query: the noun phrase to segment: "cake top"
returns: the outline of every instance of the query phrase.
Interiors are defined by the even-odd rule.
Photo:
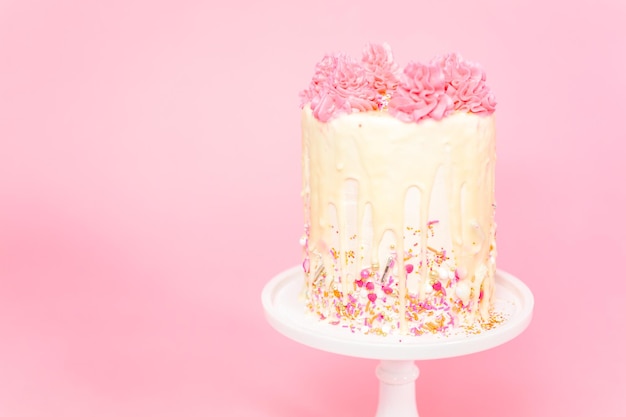
[[[308,88],[301,92],[302,106],[309,105],[315,117],[323,123],[342,114],[371,111],[384,111],[405,122],[416,122],[426,118],[438,120],[456,111],[468,112],[483,115],[488,115],[494,113],[496,102],[494,96],[487,84],[485,72],[480,65],[463,59],[457,52],[437,57],[427,64],[409,62],[403,69],[396,63],[389,44],[366,44],[360,61],[343,53],[326,55],[317,63],[312,80]]]

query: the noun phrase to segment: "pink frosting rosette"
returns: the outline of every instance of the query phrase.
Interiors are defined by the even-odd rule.
[[[439,120],[450,113],[453,108],[453,101],[446,93],[446,86],[444,73],[442,67],[435,65],[428,65],[417,63],[409,63],[405,68],[397,88],[389,103],[389,113],[401,120],[407,122],[416,122],[427,117]]]
[[[322,60],[316,64],[314,74],[308,89],[304,90],[300,94],[303,105],[312,101],[316,97],[320,95],[326,88],[326,84],[330,82],[329,79],[337,66],[338,57],[335,55],[327,55],[322,58]]]
[[[486,84],[486,75],[483,69],[479,65],[465,60],[457,53],[453,53],[434,59],[433,64],[442,67],[447,84],[446,93],[454,100],[454,110],[465,111],[480,114],[488,115],[495,111],[495,97]]]
[[[312,82],[308,90],[303,93],[303,105],[309,102],[315,118],[324,122],[339,114],[357,111],[378,110],[377,91],[369,81],[365,68],[358,62],[345,55],[326,56],[317,68]]]
[[[385,43],[381,44],[368,44],[363,51],[361,60],[367,72],[367,76],[370,82],[378,92],[382,95],[393,92],[396,88],[399,82],[398,77],[400,72],[398,64],[395,61],[390,46]]]

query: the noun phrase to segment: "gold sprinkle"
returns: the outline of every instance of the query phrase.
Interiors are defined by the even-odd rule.
[[[427,246],[427,249],[431,251],[437,255],[440,255],[441,252],[435,249],[430,246]]]
[[[381,336],[385,336],[388,334],[385,332],[380,328],[372,328],[365,334],[375,334]]]
[[[437,324],[436,324],[432,322],[427,322],[425,326],[429,332],[430,331],[431,333],[435,333],[437,332],[439,328],[438,328]]]
[[[324,267],[323,264],[320,264],[317,269],[315,273],[314,279],[313,282],[315,283],[320,276],[321,276],[324,271]]]

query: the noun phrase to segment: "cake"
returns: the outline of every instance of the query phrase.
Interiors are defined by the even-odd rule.
[[[317,64],[310,86],[301,93],[303,199],[305,222],[303,244],[304,294],[308,310],[321,320],[365,334],[402,335],[446,334],[454,330],[487,328],[494,323],[493,308],[496,266],[494,177],[495,173],[495,98],[487,85],[484,69],[455,53],[440,56],[427,63],[410,62],[401,69],[387,44],[367,44],[359,61],[345,54],[328,54]]]

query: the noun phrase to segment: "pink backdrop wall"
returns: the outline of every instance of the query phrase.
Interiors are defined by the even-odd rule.
[[[567,3],[532,0],[501,2],[493,0],[428,2],[290,2],[108,1],[0,1],[0,416],[373,416],[377,391],[373,361],[336,356],[302,346],[275,333],[265,321],[260,302],[261,287],[275,274],[299,262],[301,229],[298,92],[308,84],[315,63],[326,52],[343,50],[356,55],[367,41],[389,41],[400,64],[455,50],[484,65],[498,100],[498,178],[499,267],[517,275],[530,286],[536,297],[535,317],[529,329],[517,339],[493,350],[465,357],[420,363],[417,393],[421,416],[625,416],[626,404],[624,234],[626,230],[624,97],[626,93],[626,7],[623,0]]]

